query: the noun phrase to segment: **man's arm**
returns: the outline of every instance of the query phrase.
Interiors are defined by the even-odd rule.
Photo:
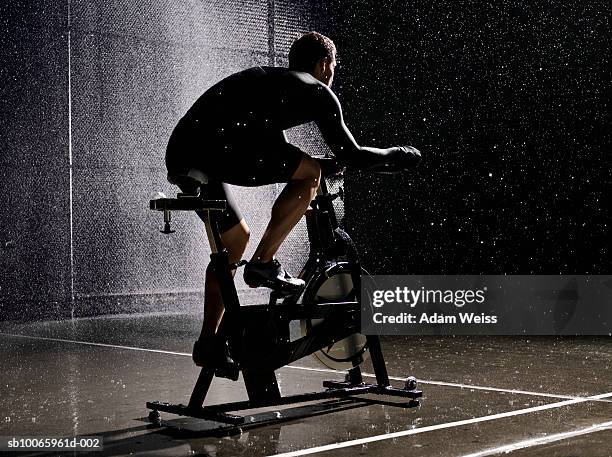
[[[345,124],[339,100],[329,88],[319,85],[318,90],[323,92],[316,107],[320,110],[318,118],[315,122],[318,126],[325,141],[338,160],[347,164],[363,168],[369,168],[392,160],[398,153],[398,148],[390,148],[384,149],[371,147],[359,146]]]

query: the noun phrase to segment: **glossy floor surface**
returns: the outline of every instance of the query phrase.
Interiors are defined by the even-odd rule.
[[[115,317],[21,324],[0,322],[0,392],[0,436],[64,437],[69,436],[103,436],[104,450],[90,455],[187,456],[251,456],[280,455],[355,456],[467,456],[508,455],[521,456],[612,456],[612,338],[424,337],[383,338],[382,343],[392,383],[400,387],[405,376],[416,375],[424,394],[420,407],[412,408],[357,402],[335,412],[252,429],[224,438],[189,435],[175,430],[177,425],[194,431],[202,422],[161,413],[166,427],[156,427],[148,423],[145,402],[157,400],[186,404],[199,371],[191,361],[190,350],[198,331],[199,316],[149,315]],[[310,356],[276,372],[283,395],[321,390],[322,380],[343,378],[343,374],[327,370]],[[206,405],[246,399],[244,384],[215,378]],[[57,455],[53,453],[21,452],[15,455]],[[373,371],[367,361],[363,368],[367,374]],[[87,455],[82,452],[67,455]]]

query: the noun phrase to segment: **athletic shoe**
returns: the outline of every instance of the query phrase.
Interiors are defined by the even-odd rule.
[[[262,287],[267,287],[287,295],[298,293],[303,289],[305,283],[302,279],[295,278],[288,274],[277,260],[274,259],[268,262],[248,262],[245,267],[244,276],[245,283],[251,288]]]
[[[215,376],[237,380],[239,371],[238,366],[230,356],[227,340],[216,335],[211,336],[202,337],[194,343],[192,358],[195,364],[201,367],[215,370]]]

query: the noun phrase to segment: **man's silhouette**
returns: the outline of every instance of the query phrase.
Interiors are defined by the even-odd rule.
[[[223,245],[227,248],[230,262],[237,262],[244,253],[249,237],[249,229],[227,185],[258,186],[274,183],[287,183],[273,205],[271,218],[263,236],[244,272],[245,282],[251,287],[264,286],[287,292],[298,292],[304,285],[302,280],[291,277],[274,257],[281,244],[305,212],[316,193],[321,175],[320,163],[287,141],[283,130],[312,121],[317,124],[325,141],[340,163],[361,167],[368,167],[392,161],[407,167],[420,161],[420,152],[407,146],[382,149],[359,146],[344,123],[340,103],[331,89],[336,63],[336,47],[330,39],[316,32],[311,32],[294,41],[289,54],[289,68],[254,67],[229,76],[207,90],[194,104],[178,123],[171,136],[166,153],[166,163],[169,174],[185,174],[191,167],[200,170],[209,177],[207,198],[228,200],[228,208],[223,215],[220,227]],[[218,283],[208,266],[206,274],[204,322],[201,335],[194,348],[194,360],[197,364],[222,365],[229,360],[223,343],[214,338],[224,310]]]

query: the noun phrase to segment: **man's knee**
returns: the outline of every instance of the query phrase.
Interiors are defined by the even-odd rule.
[[[250,233],[250,229],[245,223],[244,225],[244,229],[242,233],[242,240],[243,248],[246,248],[246,246],[248,243],[250,239],[251,231]]]
[[[292,177],[292,179],[297,180],[303,180],[308,181],[312,183],[312,187],[318,187],[321,175],[321,168],[317,160],[314,159],[305,153],[296,171]]]

